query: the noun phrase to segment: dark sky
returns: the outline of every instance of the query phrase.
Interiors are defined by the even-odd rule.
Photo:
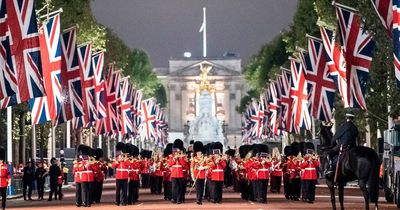
[[[203,7],[207,7],[207,24],[208,56],[219,56],[226,52],[238,53],[245,62],[260,49],[261,45],[269,41],[283,29],[290,25],[297,5],[297,0],[93,0],[92,9],[97,20],[111,29],[131,48],[143,48],[148,52],[154,67],[167,67],[169,57],[181,57],[185,51],[192,52],[192,56],[202,56],[202,35],[199,31],[202,21]]]

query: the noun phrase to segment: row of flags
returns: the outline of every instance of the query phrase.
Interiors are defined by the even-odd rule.
[[[339,92],[344,108],[358,108],[366,111],[365,95],[367,82],[369,78],[369,68],[371,64],[373,51],[375,45],[370,34],[361,28],[362,17],[353,9],[340,4],[335,4],[338,23],[337,31],[333,31],[321,26],[320,28],[321,38],[307,35],[308,41],[306,50],[299,48],[295,58],[290,57],[290,69],[281,67],[282,72],[276,75],[275,79],[270,81],[260,96],[260,100],[253,99],[242,115],[242,141],[246,144],[267,137],[279,136],[285,132],[290,133],[299,133],[303,130],[311,130],[313,119],[316,119],[327,122],[332,120],[333,104],[336,92]],[[337,32],[341,40],[335,40]]]
[[[105,51],[93,52],[91,42],[77,45],[77,30],[74,26],[61,32],[60,13],[53,14],[43,21],[38,29],[35,15],[34,0],[0,0],[0,107],[4,108],[28,101],[31,112],[32,124],[39,124],[52,121],[55,126],[71,120],[74,128],[96,127],[96,135],[120,135],[128,137],[139,137],[143,141],[154,141],[160,144],[166,144],[168,127],[165,117],[165,113],[153,98],[142,101],[142,92],[129,83],[129,77],[123,77],[121,70],[116,71],[113,63],[109,64],[107,71],[103,73]]]

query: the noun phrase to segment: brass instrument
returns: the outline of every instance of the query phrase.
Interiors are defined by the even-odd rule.
[[[313,160],[315,160],[319,159],[319,155],[315,153],[314,152],[311,156],[312,161]]]

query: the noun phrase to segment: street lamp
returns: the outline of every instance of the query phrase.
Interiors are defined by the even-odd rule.
[[[234,139],[234,148],[236,151],[237,147],[236,138],[237,138],[235,134]]]

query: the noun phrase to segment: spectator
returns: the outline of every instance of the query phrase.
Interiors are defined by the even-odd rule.
[[[26,196],[26,192],[27,188],[29,188],[28,193],[28,200],[32,200],[31,197],[32,193],[32,189],[34,180],[34,176],[35,172],[34,171],[34,167],[32,166],[32,162],[28,162],[26,166],[23,169],[23,176],[22,180],[23,184],[23,194],[24,200],[27,200]]]
[[[37,183],[38,199],[41,200],[45,199],[43,198],[44,190],[45,178],[48,174],[47,170],[44,167],[42,162],[41,161],[38,165],[38,167],[35,174],[35,178]]]
[[[58,179],[60,175],[61,177],[61,172],[60,168],[57,164],[57,162],[56,158],[53,157],[50,162],[51,164],[49,171],[50,181],[50,190],[49,197],[48,201],[52,201],[52,197],[54,192],[55,198],[57,200],[58,191],[57,187],[58,183]]]

